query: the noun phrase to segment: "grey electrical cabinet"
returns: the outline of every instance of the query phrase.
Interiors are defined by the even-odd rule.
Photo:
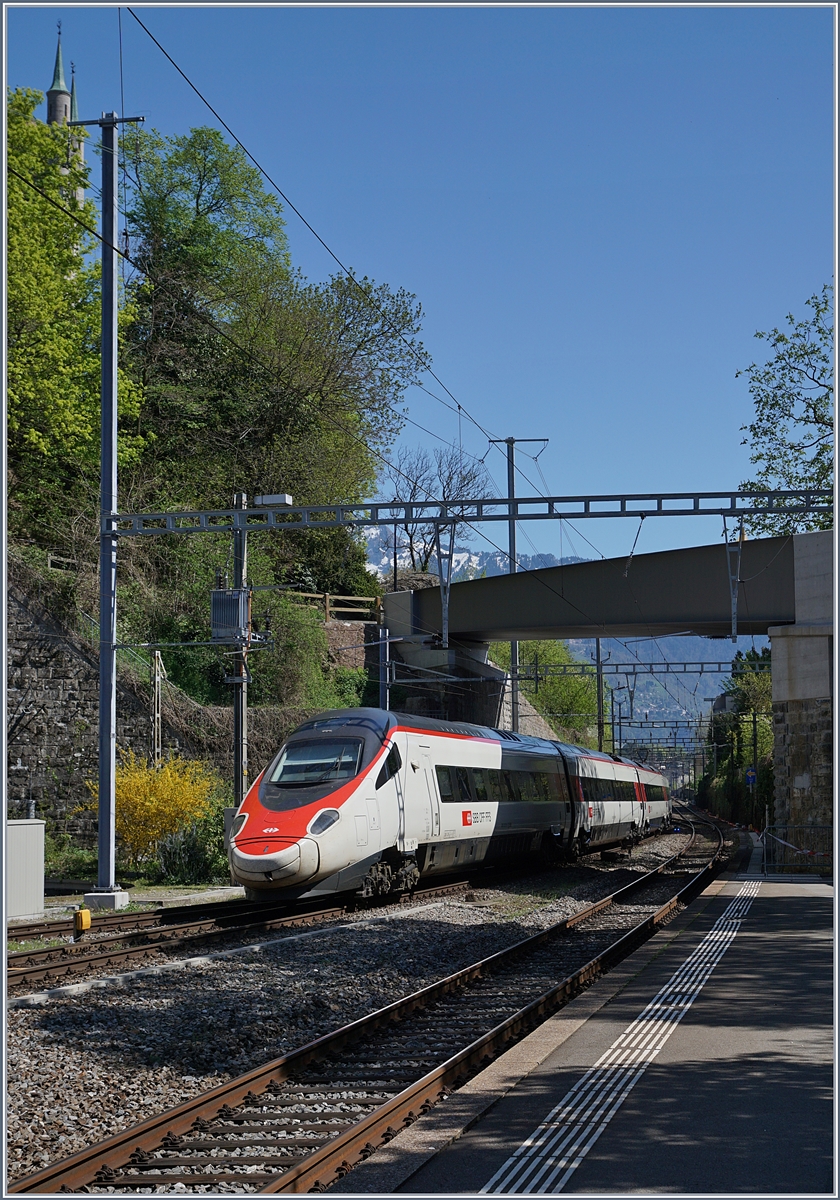
[[[45,821],[33,819],[7,820],[6,875],[6,889],[7,917],[13,918],[42,916],[44,910],[44,843]]]

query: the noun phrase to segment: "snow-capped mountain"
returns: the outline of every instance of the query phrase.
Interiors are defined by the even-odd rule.
[[[507,555],[500,551],[475,551],[457,545],[453,555],[452,581],[456,582],[480,577],[507,574],[509,568]],[[381,578],[387,578],[393,570],[394,560],[393,535],[390,530],[372,528],[365,531],[368,564]],[[533,570],[557,566],[586,560],[575,557],[558,558],[550,553],[533,555],[517,553],[517,561],[521,570]],[[398,541],[397,558],[398,570],[412,570],[411,554]],[[436,571],[436,559],[434,555],[428,569]]]

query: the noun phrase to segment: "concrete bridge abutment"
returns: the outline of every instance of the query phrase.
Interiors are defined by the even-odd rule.
[[[809,825],[833,825],[833,692],[832,681],[833,653],[833,531],[821,531],[794,536],[795,623],[768,627],[772,652],[772,696],[774,739],[774,820],[776,824]]]

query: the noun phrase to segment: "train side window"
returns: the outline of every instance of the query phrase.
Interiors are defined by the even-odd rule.
[[[471,772],[473,788],[475,793],[475,798],[477,803],[485,803],[490,802],[491,798],[488,787],[488,772],[482,769],[472,769]]]
[[[507,793],[504,787],[502,777],[502,772],[498,770],[488,769],[481,772],[484,775],[487,789],[487,797],[490,802],[500,803],[508,799]]]
[[[517,773],[517,780],[519,787],[520,799],[524,802],[536,802],[541,798],[539,793],[536,773],[523,771]]]
[[[519,772],[507,771],[501,771],[500,775],[501,801],[515,803],[519,801],[519,794],[516,777]]]
[[[385,783],[398,773],[402,765],[401,755],[396,744],[393,744],[390,751],[385,760],[376,781],[376,790],[380,789]]]
[[[436,766],[436,773],[442,802],[455,802],[456,798],[453,790],[450,769],[448,766]]]
[[[469,768],[461,767],[454,768],[460,801],[467,804],[473,804],[473,799],[470,784],[470,772]]]
[[[557,791],[556,799],[570,803],[570,797],[568,783],[565,774],[561,768],[560,773],[551,776],[552,782]]]
[[[581,781],[583,786],[584,798],[587,804],[601,803],[605,798],[605,790],[603,786],[605,781],[594,778],[587,777],[583,777]]]
[[[556,784],[557,776],[552,773],[546,772],[541,772],[537,777],[538,790],[540,800],[548,802],[559,799],[558,790]]]

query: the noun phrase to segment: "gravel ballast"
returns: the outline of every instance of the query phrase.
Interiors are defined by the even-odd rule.
[[[139,976],[123,987],[50,1000],[45,1007],[11,1009],[7,1017],[7,1130],[10,1179],[18,1178],[197,1095],[568,916],[682,849],[687,836],[671,833],[635,850],[631,862],[558,868],[474,889],[468,896],[374,914],[361,922],[355,913],[351,930],[336,925],[311,938],[282,940],[257,952],[212,959],[178,971]]]

